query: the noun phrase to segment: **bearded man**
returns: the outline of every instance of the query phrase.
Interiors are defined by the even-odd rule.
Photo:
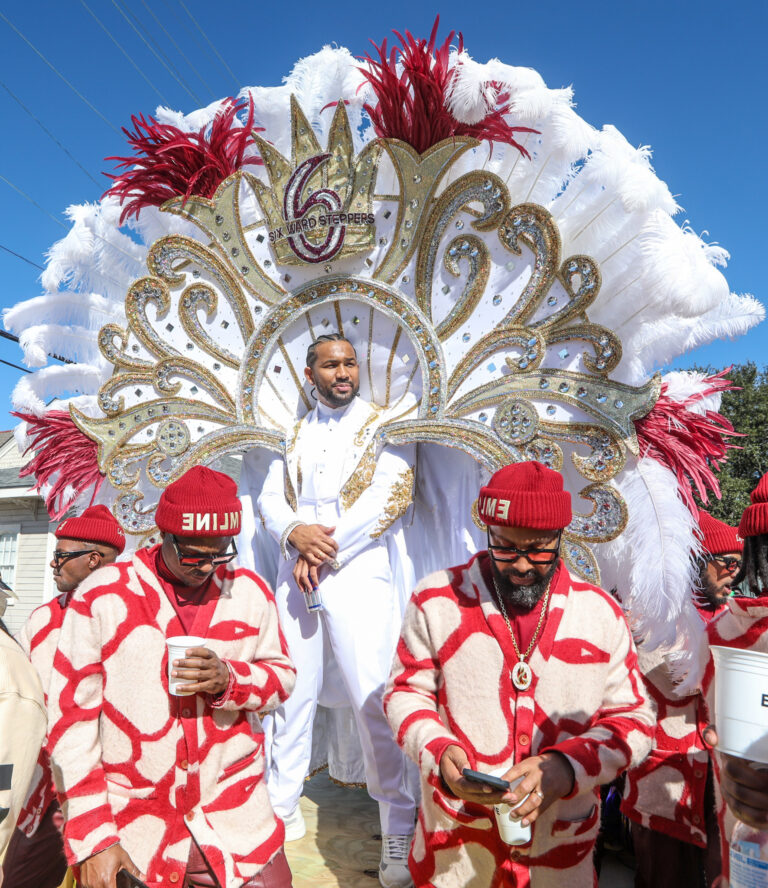
[[[280,545],[283,558],[277,573],[276,595],[281,621],[297,670],[296,690],[271,718],[269,792],[276,811],[286,822],[286,841],[302,837],[305,828],[298,802],[310,767],[313,722],[319,699],[328,706],[351,705],[360,739],[368,793],[378,802],[383,843],[379,879],[384,888],[403,888],[411,883],[406,861],[417,808],[407,781],[405,758],[395,742],[382,709],[382,696],[400,628],[403,596],[397,587],[387,548],[388,537],[397,529],[412,500],[415,466],[415,446],[380,448],[379,428],[383,410],[359,398],[359,369],[354,346],[340,334],[321,335],[308,349],[305,374],[317,397],[317,406],[297,424],[283,456],[272,461],[256,507],[265,528]]]
[[[57,541],[50,564],[58,593],[57,597],[35,609],[19,632],[18,640],[35,668],[46,693],[53,669],[54,656],[67,607],[77,587],[96,570],[115,561],[125,547],[125,537],[122,528],[106,506],[97,504],[61,522],[54,533]],[[63,819],[56,796],[48,751],[45,745],[41,750],[35,775],[3,863],[2,872],[6,885],[16,888],[59,888],[67,869],[62,836]]]
[[[630,820],[636,860],[635,888],[710,888],[721,874],[721,852],[716,810],[713,767],[704,733],[710,718],[701,692],[681,696],[676,690],[670,667],[660,651],[648,652],[639,644],[639,661],[649,695],[658,710],[652,753],[645,761],[628,773],[621,810]],[[703,622],[702,636],[708,623],[727,608],[735,577],[740,569],[744,544],[736,529],[700,510],[698,518],[702,550],[698,588],[693,590],[694,602]]]
[[[573,578],[560,558],[561,535],[572,519],[570,495],[563,489],[562,476],[534,461],[501,468],[480,491],[478,513],[487,528],[489,546],[466,564],[433,574],[419,584],[408,607],[385,699],[385,709],[400,744],[422,770],[422,800],[409,862],[416,886],[486,888],[490,885],[542,888],[586,888],[597,883],[591,858],[599,826],[600,786],[643,759],[650,749],[654,716],[646,698],[630,631],[618,604],[600,588]],[[512,848],[501,839],[492,805],[519,805],[514,814],[533,830],[530,842]],[[462,773],[466,767],[521,783],[506,792],[471,783]]]

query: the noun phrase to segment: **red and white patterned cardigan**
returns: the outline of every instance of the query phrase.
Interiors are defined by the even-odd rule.
[[[264,773],[263,735],[257,713],[278,706],[291,692],[296,676],[279,624],[273,595],[263,581],[249,570],[220,566],[196,612],[190,634],[197,635],[230,667],[230,685],[221,697],[173,697],[168,694],[166,637],[185,634],[173,607],[148,564],[151,555],[141,551],[130,561],[102,568],[80,586],[66,609],[49,690],[49,751],[65,818],[65,849],[70,863],[80,862],[119,841],[153,888],[182,883],[193,834],[223,888],[236,888],[258,873],[283,846],[284,828],[271,809]]]
[[[40,679],[46,700],[60,631],[65,613],[65,608],[60,596],[34,610],[18,633],[17,639],[35,668]],[[34,835],[47,809],[56,798],[56,793],[51,772],[49,755],[46,742],[41,749],[31,784],[16,826],[28,836]]]
[[[629,771],[621,810],[630,819],[644,826],[682,841],[705,847],[707,842],[706,827],[705,794],[710,754],[701,734],[709,722],[706,704],[699,692],[681,697],[677,696],[667,663],[659,652],[646,653],[641,647],[639,651],[639,663],[646,681],[646,689],[658,712],[652,752],[642,763]]]
[[[556,888],[596,884],[591,856],[599,825],[599,786],[642,759],[650,749],[655,718],[645,694],[632,637],[620,608],[606,593],[594,586],[574,580],[562,564],[553,577],[548,615],[530,662],[535,679],[527,692],[514,689],[509,675],[517,661],[508,630],[484,580],[479,563],[488,556],[482,552],[465,565],[433,574],[419,585],[409,604],[385,696],[385,710],[402,748],[419,764],[422,776],[422,802],[409,864],[416,885],[455,888],[514,885],[518,888]],[[576,777],[572,793],[552,805],[534,824],[532,843],[515,849],[500,842],[491,808],[455,799],[444,792],[439,773],[440,757],[451,743],[464,747],[473,768],[493,772],[550,749],[568,757]]]

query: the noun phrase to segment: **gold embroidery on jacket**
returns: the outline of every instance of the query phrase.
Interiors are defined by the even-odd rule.
[[[369,426],[378,420],[379,416],[384,408],[383,408],[371,403],[372,412],[355,435],[354,442],[356,446],[361,446],[364,442],[365,433]]]
[[[293,487],[288,468],[289,457],[295,448],[297,443],[301,426],[304,420],[302,419],[294,425],[293,433],[290,439],[286,444],[286,450],[284,464],[284,489],[286,501],[294,512],[297,510],[297,499],[296,492]],[[297,479],[300,493],[301,487],[301,471],[300,464],[297,468]]]
[[[413,494],[415,471],[415,467],[411,467],[400,473],[390,490],[390,496],[383,510],[377,526],[371,534],[371,539],[377,539],[399,519],[405,514],[413,499]]]
[[[348,511],[365,490],[371,485],[376,467],[375,447],[376,443],[374,438],[366,449],[355,470],[349,478],[340,493],[341,504],[344,511]]]

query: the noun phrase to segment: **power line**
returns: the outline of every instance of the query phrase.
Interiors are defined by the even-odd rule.
[[[36,54],[93,112],[115,132],[120,135],[120,131],[81,93],[77,90],[71,82],[49,61],[41,51],[37,49],[19,29],[0,11],[0,17]]]
[[[21,367],[21,366],[5,360],[0,359],[0,363],[29,374],[33,372],[27,368]]]
[[[0,248],[6,252],[20,259],[26,263],[42,271],[44,270],[44,267],[38,264],[22,255],[7,247],[1,244],[0,243]]]
[[[63,152],[77,165],[86,176],[100,188],[101,184],[90,173],[68,150],[42,122],[36,116],[14,92],[0,79],[0,84],[6,91],[21,107],[26,112],[60,149]]]
[[[214,99],[217,98],[216,94],[209,84],[204,79],[192,62],[186,55],[170,33],[166,29],[150,7],[144,0],[140,0],[141,3],[168,39],[173,45],[200,81],[210,93]]]
[[[28,194],[1,174],[0,175],[0,179],[4,182],[11,188],[23,197],[30,203],[42,212],[56,224],[66,230],[67,226],[60,220],[39,204]]]
[[[47,210],[39,204],[29,195],[5,177],[0,174],[0,181],[4,182],[11,188],[19,194],[58,225],[66,230],[69,230],[65,224],[54,216]],[[130,254],[95,231],[91,230],[90,234],[94,237],[102,241],[111,248],[125,256],[132,261],[136,261],[136,258]],[[118,281],[113,277],[100,270],[99,273],[103,278],[110,281],[119,288],[124,288],[124,283]]]
[[[159,90],[136,63],[130,55],[117,40],[95,13],[88,7],[84,0],[80,0],[81,4],[117,47],[133,67],[160,98],[166,104],[170,104],[168,100]]]
[[[170,74],[198,105],[202,105],[202,100],[194,94],[168,63],[159,54],[140,30],[134,24],[116,0],[110,0],[125,20],[157,59]]]
[[[0,329],[0,336],[4,338],[19,344],[19,337],[14,334],[8,332]],[[54,353],[47,353],[48,356],[65,364],[71,364],[75,363],[73,360],[62,357]],[[25,368],[17,367],[17,369],[23,369]],[[16,366],[15,364],[10,366]],[[30,370],[25,372],[31,372]]]
[[[201,27],[195,18],[182,0],[178,0],[180,5],[200,33],[203,37],[226,70],[229,72],[238,88],[240,87],[240,82],[232,70],[220,54]]]

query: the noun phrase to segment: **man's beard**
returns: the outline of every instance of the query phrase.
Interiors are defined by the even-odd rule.
[[[535,606],[545,593],[560,560],[558,555],[545,575],[537,578],[534,582],[528,585],[516,584],[500,571],[492,556],[490,561],[497,592],[502,597],[505,604],[510,604],[522,609],[530,610]]]
[[[359,389],[359,385],[353,386],[347,394],[340,395],[335,392],[332,385],[324,388],[317,384],[316,385],[318,392],[331,407],[336,408],[346,406],[358,395]]]
[[[700,574],[698,587],[695,592],[695,598],[699,606],[710,607],[715,609],[724,605],[731,593],[724,590],[721,591],[709,578],[706,574],[706,564]]]

